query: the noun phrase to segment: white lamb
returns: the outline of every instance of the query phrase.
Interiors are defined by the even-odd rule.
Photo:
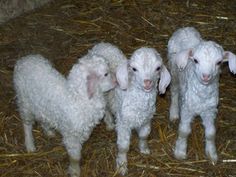
[[[34,121],[38,121],[42,124],[44,129],[49,135],[53,135],[53,129],[58,130],[62,135],[64,143],[70,158],[70,162],[69,171],[72,176],[79,176],[80,172],[79,161],[81,157],[81,151],[82,145],[89,137],[94,126],[103,118],[105,111],[105,102],[103,93],[113,88],[115,84],[109,73],[109,68],[102,57],[95,55],[87,55],[80,60],[79,63],[75,64],[70,72],[67,79],[54,69],[48,61],[40,55],[29,55],[16,62],[14,73],[14,84],[17,95],[17,102],[23,123],[25,135],[25,144],[28,152],[34,152],[35,150],[34,140],[32,134],[32,126]],[[92,58],[92,60],[88,60],[85,58]]]
[[[104,58],[106,61],[108,65],[113,76],[115,76],[117,72],[118,67],[124,63],[128,62],[126,57],[120,49],[116,46],[109,43],[106,43],[102,42],[97,44],[88,52],[92,55],[98,55]],[[108,130],[110,130],[114,129],[115,125],[114,124],[113,116],[112,114],[116,112],[115,96],[115,93],[114,89],[113,89],[108,92],[105,93],[105,96],[107,104],[105,114],[104,120],[106,124]],[[122,89],[127,89],[121,87],[125,84],[122,84],[123,80],[120,80],[119,76],[118,79],[116,76],[116,79],[119,85]],[[121,74],[127,75],[126,71],[123,73]]]
[[[156,50],[152,48],[142,47],[134,52],[130,60],[118,68],[117,75],[118,80],[122,80],[125,85],[120,88],[128,88],[125,90],[119,89],[119,87],[115,88],[116,94],[116,102],[117,106],[116,119],[117,143],[118,147],[118,153],[116,161],[117,165],[117,168],[120,172],[123,175],[127,173],[127,153],[129,149],[131,134],[131,132],[134,128],[137,132],[139,137],[139,148],[141,153],[148,154],[150,153],[147,142],[148,135],[150,134],[151,128],[151,121],[156,110],[156,97],[158,92],[157,88],[159,80],[159,91],[161,94],[165,93],[166,89],[169,84],[171,79],[168,71],[163,63],[162,59],[160,55]],[[124,75],[125,72],[128,75]]]
[[[148,154],[150,153],[147,143],[147,138],[151,130],[151,120],[156,110],[156,101],[158,80],[160,79],[159,86],[160,93],[164,93],[170,82],[170,75],[163,63],[160,54],[155,49],[143,47],[135,51],[131,57],[130,61],[128,61],[122,52],[116,47],[110,44],[104,43],[94,47],[91,52],[100,53],[105,53],[107,61],[113,66],[113,72],[116,72],[117,81],[120,86],[115,88],[115,95],[110,94],[109,101],[110,110],[116,118],[117,144],[118,144],[117,168],[120,172],[123,175],[127,173],[127,153],[129,149],[131,132],[134,128],[137,131],[140,139],[139,146],[141,153]],[[109,49],[111,53],[104,52]]]
[[[228,58],[230,71],[236,74],[236,57],[232,52],[224,51],[222,47],[213,41],[206,41],[202,39],[198,31],[194,28],[190,27],[186,27],[178,30],[173,34],[168,43],[168,52],[169,62],[171,69],[172,80],[171,87],[170,121],[177,120],[180,115],[180,120],[178,136],[174,150],[174,154],[177,159],[186,159],[187,138],[191,131],[191,123],[195,116],[199,115],[205,128],[205,136],[206,138],[205,153],[214,164],[218,160],[215,144],[215,134],[216,132],[214,124],[217,113],[217,108],[219,97],[219,77],[221,62],[222,64],[224,58]]]

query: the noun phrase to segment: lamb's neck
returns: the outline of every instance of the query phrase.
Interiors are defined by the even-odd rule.
[[[189,89],[191,89],[194,93],[200,97],[206,98],[206,97],[208,98],[213,96],[214,98],[217,94],[218,95],[219,80],[219,76],[215,76],[217,77],[213,80],[209,82],[211,83],[207,84],[204,84],[200,82],[194,73],[192,73],[192,75],[191,79],[188,79],[189,84],[187,85],[189,85]]]
[[[92,106],[94,103],[103,103],[104,101],[104,96],[102,92],[98,89],[97,88],[91,97],[90,98],[88,94],[87,85],[83,82],[80,83],[82,84],[75,83],[71,81],[68,81],[67,84],[69,94],[70,98],[76,101],[85,101],[91,104]],[[96,108],[96,104],[94,105]]]
[[[81,82],[75,82],[72,80],[67,80],[67,89],[69,93],[68,93],[73,99],[88,100],[89,98],[87,93],[87,89],[85,83]]]

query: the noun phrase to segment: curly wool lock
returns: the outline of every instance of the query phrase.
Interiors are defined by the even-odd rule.
[[[224,51],[222,47],[213,41],[206,41],[202,39],[198,31],[194,28],[190,27],[186,27],[178,30],[173,34],[168,43],[168,55],[172,78],[171,89],[170,121],[177,120],[180,115],[179,134],[176,143],[174,152],[176,159],[184,159],[188,156],[186,155],[187,145],[187,138],[191,131],[191,123],[196,115],[201,116],[203,124],[205,128],[205,134],[206,140],[205,151],[206,155],[210,158],[213,163],[217,162],[218,158],[215,145],[215,134],[216,132],[214,124],[217,114],[217,107],[219,99],[219,82],[220,66],[224,58],[228,58],[230,70],[235,73],[236,71],[236,56],[232,53],[228,51]]]
[[[32,126],[35,120],[41,122],[44,129],[47,134],[52,135],[54,134],[53,129],[57,130],[62,134],[64,143],[70,157],[70,166],[69,168],[71,176],[79,176],[80,174],[79,161],[81,157],[81,153],[82,145],[89,137],[93,128],[103,118],[105,110],[105,101],[103,95],[103,93],[113,88],[115,85],[112,81],[111,77],[106,75],[110,70],[102,57],[94,55],[88,55],[82,58],[79,63],[75,64],[70,72],[67,79],[54,69],[46,59],[40,55],[29,55],[19,60],[16,65],[14,71],[14,84],[17,95],[17,102],[23,123],[25,135],[25,144],[28,152],[33,152],[35,149],[34,140],[32,134]],[[94,59],[85,62],[84,60],[89,57]]]

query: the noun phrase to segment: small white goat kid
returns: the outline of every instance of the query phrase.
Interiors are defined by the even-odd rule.
[[[117,163],[117,168],[120,172],[123,175],[127,173],[127,153],[129,149],[131,135],[133,128],[138,132],[139,140],[139,148],[141,153],[148,154],[150,153],[147,142],[147,138],[151,130],[151,120],[156,110],[156,101],[158,81],[159,81],[159,90],[161,94],[165,93],[166,89],[170,82],[170,75],[168,71],[164,65],[162,59],[160,55],[156,50],[152,48],[142,47],[134,52],[129,61],[124,62],[118,67],[116,75],[121,88],[116,87],[115,92],[115,98],[114,105],[115,103],[116,112],[113,114],[116,115],[116,125],[117,137],[118,153],[116,161]]]
[[[17,95],[17,102],[23,123],[25,136],[25,143],[27,151],[31,152],[35,151],[35,147],[32,132],[32,126],[34,121],[38,121],[42,124],[44,129],[49,135],[53,135],[53,129],[57,130],[62,134],[64,143],[70,158],[70,164],[69,169],[71,176],[79,176],[80,172],[79,161],[81,157],[81,151],[83,143],[88,139],[93,129],[103,117],[105,112],[105,105],[106,105],[103,94],[110,89],[114,88],[115,84],[109,73],[109,68],[102,57],[94,55],[87,55],[80,60],[79,63],[75,64],[69,74],[67,79],[54,69],[48,61],[40,55],[29,55],[16,62],[14,73],[14,84]],[[91,60],[87,60],[86,58],[92,58]]]
[[[215,144],[215,136],[216,132],[214,124],[217,113],[217,108],[219,97],[219,80],[220,66],[224,58],[228,59],[230,71],[236,74],[236,57],[232,52],[224,51],[222,47],[213,41],[206,41],[202,39],[198,31],[194,28],[190,27],[186,27],[178,30],[173,34],[168,43],[168,54],[172,77],[171,90],[170,120],[178,119],[180,113],[180,121],[178,135],[174,151],[174,154],[177,159],[186,159],[187,138],[191,131],[191,123],[195,116],[199,115],[205,128],[205,136],[206,138],[205,153],[214,164],[218,160]]]
[[[124,63],[128,62],[126,57],[120,49],[116,46],[112,44],[102,42],[97,44],[88,52],[92,55],[98,55],[104,58],[106,61],[110,69],[112,75],[115,77],[118,67]],[[113,89],[108,92],[105,93],[105,98],[107,103],[106,108],[104,120],[106,124],[108,130],[110,130],[114,129],[115,125],[114,123],[114,119],[112,114],[116,112],[115,95],[115,89]],[[119,84],[118,88],[119,87],[121,87],[125,84],[122,84],[123,79],[121,81],[119,77],[116,77],[117,81]],[[128,74],[124,72],[120,74],[123,76],[127,75]]]

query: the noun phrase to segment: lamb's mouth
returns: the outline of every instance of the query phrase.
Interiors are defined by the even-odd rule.
[[[143,90],[146,92],[151,92],[153,89],[153,85],[152,85],[148,87],[143,87]]]

